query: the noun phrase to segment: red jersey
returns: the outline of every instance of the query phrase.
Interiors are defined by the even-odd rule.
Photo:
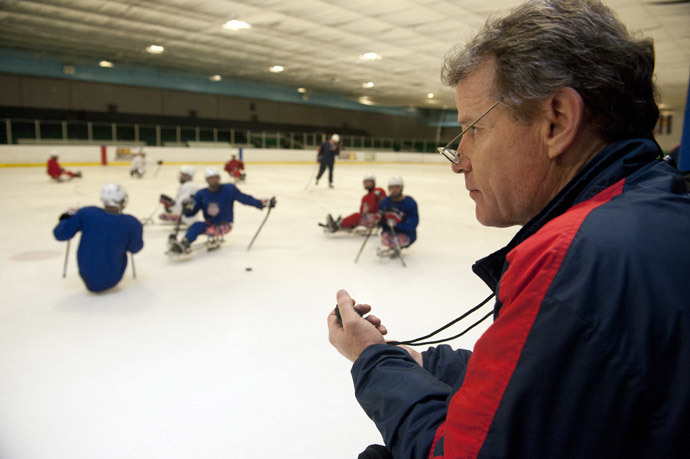
[[[58,162],[56,158],[51,158],[48,160],[47,167],[47,173],[53,178],[57,178],[58,176],[59,178],[62,173],[62,169]]]
[[[228,173],[232,173],[235,170],[244,170],[244,165],[242,161],[238,160],[231,160],[226,163],[224,170],[228,172]]]
[[[361,203],[360,212],[361,214],[374,213],[378,212],[378,206],[382,199],[386,197],[385,191],[381,188],[374,188],[367,194],[362,198]]]

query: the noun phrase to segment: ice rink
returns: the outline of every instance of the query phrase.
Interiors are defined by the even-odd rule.
[[[267,211],[235,204],[235,227],[220,250],[198,253],[189,260],[170,261],[164,254],[169,225],[146,225],[143,250],[135,256],[136,280],[130,266],[116,289],[98,295],[87,292],[76,270],[76,237],[72,244],[66,279],[61,278],[66,245],[51,235],[60,214],[69,207],[99,205],[99,190],[106,181],[121,183],[130,195],[125,212],[143,219],[153,211],[160,193],[176,195],[178,166],[164,165],[155,178],[153,167],[143,179],[130,178],[127,166],[81,167],[84,178],[61,184],[51,183],[43,168],[0,168],[2,283],[0,299],[0,459],[301,458],[353,459],[370,443],[381,443],[380,435],[356,402],[349,372],[351,364],[328,343],[326,317],[335,305],[335,291],[344,287],[359,302],[370,303],[389,330],[389,339],[411,339],[436,329],[487,297],[490,290],[471,272],[471,263],[508,243],[517,228],[496,229],[479,226],[462,177],[452,173],[449,165],[369,164],[338,163],[335,172],[335,189],[328,189],[326,178],[305,190],[313,165],[247,164],[248,180],[238,188],[260,199],[276,195],[278,202],[250,251],[246,248]],[[407,269],[397,260],[380,260],[375,253],[379,240],[371,237],[357,264],[353,262],[364,238],[352,235],[327,236],[317,225],[330,212],[336,217],[357,211],[363,192],[361,180],[366,173],[374,173],[383,188],[391,174],[405,179],[405,193],[417,199],[420,216],[417,242],[404,252]],[[451,345],[470,348],[489,322]],[[204,166],[197,165],[196,183],[202,184]]]

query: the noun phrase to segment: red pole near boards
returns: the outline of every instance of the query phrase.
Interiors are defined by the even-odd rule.
[[[103,145],[99,148],[101,148],[101,164],[105,166],[106,164],[107,166],[107,160],[106,147],[107,146]]]

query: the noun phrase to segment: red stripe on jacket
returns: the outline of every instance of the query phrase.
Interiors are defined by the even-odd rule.
[[[580,226],[591,211],[622,193],[625,178],[591,198],[573,207],[565,213],[549,222],[536,233],[520,244],[507,255],[508,268],[500,281],[499,298],[502,304],[499,317],[476,343],[473,355],[469,360],[463,385],[452,397],[445,422],[437,430],[429,458],[439,457],[458,458],[476,458],[481,450],[497,410],[514,371],[542,302]],[[432,456],[436,445],[444,437],[444,456]]]

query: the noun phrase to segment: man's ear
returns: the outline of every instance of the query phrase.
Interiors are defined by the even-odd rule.
[[[584,112],[584,101],[577,91],[569,87],[562,87],[555,94],[545,101],[543,106],[544,122],[546,123],[543,140],[547,150],[548,158],[553,159],[561,155],[576,139],[577,134],[580,130]]]

